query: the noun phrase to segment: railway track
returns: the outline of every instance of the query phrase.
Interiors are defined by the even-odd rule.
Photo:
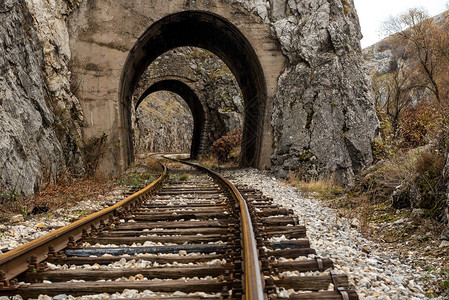
[[[292,211],[275,205],[259,191],[246,186],[235,187],[228,181],[214,172],[198,166],[169,162],[171,180],[168,179],[166,168],[156,181],[112,207],[87,217],[0,256],[0,295],[20,295],[24,298],[37,298],[41,295],[56,296],[60,295],[108,297],[119,298],[210,299],[273,299],[289,297],[293,299],[358,299],[357,294],[348,288],[348,279],[345,275],[332,272],[333,262],[329,259],[316,257],[306,237],[306,229]]]

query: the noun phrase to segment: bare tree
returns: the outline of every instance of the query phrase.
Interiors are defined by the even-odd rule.
[[[405,45],[405,54],[408,58],[409,77],[413,84],[413,89],[424,89],[429,91],[434,97],[440,107],[439,112],[443,121],[442,126],[448,123],[447,116],[448,109],[449,89],[449,26],[447,21],[438,23],[435,18],[430,18],[426,12],[421,9],[414,8],[397,17],[391,17],[388,21],[383,24],[382,30],[388,34],[393,34],[397,42]]]
[[[437,30],[436,26],[433,21],[426,12],[420,9],[414,8],[408,10],[408,12],[397,17],[392,17],[384,24],[383,29],[389,34],[393,34],[400,40],[404,41],[406,44],[407,53],[416,58],[425,75],[425,80],[421,86],[430,90],[434,95],[437,101],[441,102],[440,88],[436,78],[438,66],[439,63],[437,57],[435,49],[433,48],[434,42],[433,40],[434,34]]]

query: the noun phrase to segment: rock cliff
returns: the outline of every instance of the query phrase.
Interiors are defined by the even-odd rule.
[[[21,193],[28,195],[36,191],[43,183],[54,179],[70,167],[72,172],[84,172],[79,145],[81,138],[80,126],[74,124],[77,116],[81,116],[79,107],[67,107],[70,90],[66,66],[61,65],[64,49],[56,44],[56,40],[65,41],[67,47],[67,36],[46,36],[45,31],[46,25],[52,24],[52,27],[47,28],[48,32],[55,34],[65,29],[64,23],[58,25],[54,18],[47,19],[40,15],[56,7],[38,7],[39,1],[5,0],[0,3],[0,94],[0,170],[0,187],[4,198]],[[51,6],[51,1],[45,4]],[[64,61],[68,63],[69,56]]]
[[[373,162],[371,144],[378,134],[379,126],[370,89],[370,82],[362,58],[360,44],[361,33],[357,15],[352,0],[306,0],[284,1],[246,1],[238,1],[271,25],[280,42],[282,51],[288,58],[289,62],[278,82],[278,90],[273,107],[272,122],[275,138],[275,151],[272,157],[273,169],[282,177],[288,176],[291,170],[305,177],[333,176],[343,183],[351,183],[353,175]]]
[[[254,18],[269,25],[283,53],[288,59],[283,73],[278,80],[278,88],[272,107],[267,108],[271,113],[271,122],[274,138],[272,161],[273,170],[284,178],[291,171],[300,173],[306,177],[333,175],[342,182],[350,183],[353,174],[372,162],[371,142],[377,136],[378,124],[370,91],[370,83],[363,66],[359,41],[361,36],[359,24],[352,0],[289,0],[281,1],[269,0],[227,0],[221,2],[242,7],[253,14]],[[84,144],[81,127],[85,122],[78,99],[74,96],[80,84],[78,74],[71,74],[69,66],[71,61],[70,42],[66,21],[67,16],[77,9],[82,0],[3,0],[0,5],[0,66],[2,74],[0,78],[0,116],[2,124],[0,146],[1,185],[4,190],[16,190],[29,194],[38,188],[41,182],[64,172],[68,167],[71,172],[83,173],[85,165],[82,154]],[[207,57],[190,58],[189,68],[201,76],[193,85],[203,92],[204,99],[223,99],[206,105],[212,117],[209,124],[210,142],[241,123],[242,101],[234,79],[222,72],[223,68]],[[213,73],[203,65],[204,59],[211,62],[212,69],[216,69],[221,75],[210,80]]]

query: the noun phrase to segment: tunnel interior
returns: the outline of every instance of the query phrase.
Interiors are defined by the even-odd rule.
[[[126,61],[121,79],[120,96],[122,107],[121,113],[125,128],[131,128],[131,115],[132,95],[140,77],[151,63],[159,56],[167,51],[178,47],[189,46],[202,48],[210,51],[222,59],[235,76],[243,94],[245,115],[240,166],[257,166],[260,153],[263,127],[263,118],[266,100],[266,86],[262,68],[255,52],[250,43],[234,25],[221,17],[213,14],[196,11],[187,11],[168,16],[158,21],[148,28],[131,50]],[[195,150],[198,136],[194,134],[192,145],[192,155]],[[189,105],[194,116],[198,109],[193,102]],[[160,86],[167,85],[165,89],[174,83],[160,83]],[[130,139],[129,144],[132,148],[132,135],[129,135]],[[201,126],[200,120],[195,121],[195,125]],[[189,93],[184,90],[179,93]],[[128,152],[133,154],[133,148]]]
[[[182,82],[178,80],[164,80],[156,82],[149,87],[145,91],[140,97],[137,101],[135,106],[136,110],[143,101],[151,94],[160,91],[165,91],[172,92],[178,95],[185,101],[189,108],[192,114],[194,122],[192,141],[190,149],[190,154],[192,158],[197,158],[199,151],[202,131],[203,131],[205,119],[204,112],[202,105],[198,97],[195,93],[189,86]]]

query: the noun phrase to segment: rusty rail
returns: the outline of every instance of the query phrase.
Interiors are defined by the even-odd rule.
[[[196,164],[167,157],[165,158],[192,166],[205,172],[225,185],[233,197],[239,205],[240,209],[241,226],[241,230],[243,237],[242,242],[244,257],[244,271],[245,293],[245,299],[258,300],[266,299],[266,296],[264,292],[264,280],[262,276],[258,254],[258,250],[250,215],[247,204],[244,198],[235,186],[229,181],[217,173],[205,167]]]
[[[54,231],[10,251],[4,254],[0,255],[0,272],[3,271],[4,275],[0,280],[0,289],[14,289],[14,286],[9,285],[10,281],[17,276],[28,269],[28,263],[32,254],[36,255],[38,263],[46,259],[49,246],[52,245],[56,252],[66,248],[69,240],[75,242],[81,238],[83,229],[90,230],[92,225],[98,227],[101,223],[106,222],[117,215],[119,210],[130,208],[135,206],[138,202],[142,201],[154,193],[158,191],[167,175],[167,170],[165,166],[161,164],[163,170],[161,175],[152,183],[143,189],[133,194],[116,204]]]

